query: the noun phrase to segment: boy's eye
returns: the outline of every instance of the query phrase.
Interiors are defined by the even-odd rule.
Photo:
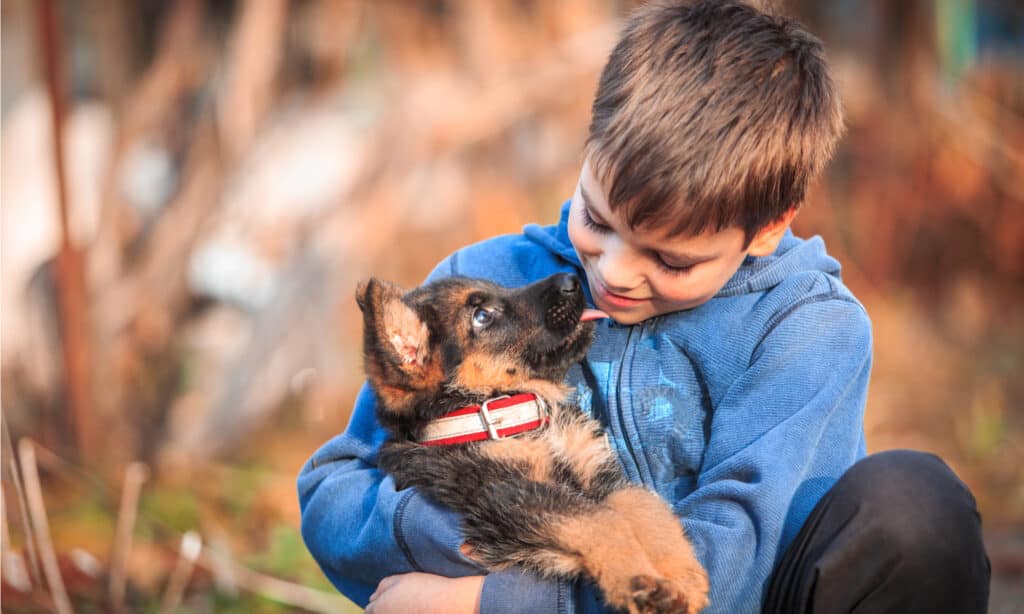
[[[668,274],[673,275],[681,275],[689,272],[696,266],[692,264],[683,266],[678,266],[669,264],[663,260],[660,256],[656,256],[655,259],[659,269]]]
[[[492,324],[495,318],[494,310],[479,307],[474,310],[472,317],[472,323],[474,330],[480,331],[486,328]]]
[[[587,206],[583,206],[581,209],[582,213],[582,218],[585,226],[594,231],[600,233],[606,233],[612,230],[607,224],[600,223],[593,218]]]

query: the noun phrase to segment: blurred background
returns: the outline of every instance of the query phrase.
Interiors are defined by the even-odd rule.
[[[535,222],[552,224],[575,186],[596,78],[631,2],[608,0],[167,0],[8,0],[2,4],[2,213],[3,607],[5,611],[358,611],[333,591],[301,544],[294,478],[307,456],[345,426],[362,374],[355,281],[372,274],[414,285],[457,247]],[[870,450],[907,447],[939,453],[973,489],[982,513],[994,571],[992,612],[1019,612],[1024,599],[1024,116],[1024,6],[1014,0],[788,0],[780,10],[801,19],[826,42],[846,106],[849,134],[795,223],[798,234],[821,234],[874,321],[876,357],[865,424]]]

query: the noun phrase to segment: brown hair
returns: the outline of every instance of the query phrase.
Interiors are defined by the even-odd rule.
[[[608,203],[632,228],[664,228],[671,234],[699,234],[708,229],[743,228],[748,244],[757,232],[802,202],[807,182],[818,173],[829,158],[842,131],[842,111],[820,41],[791,19],[766,14],[745,3],[729,0],[649,4],[633,14],[603,71],[595,98],[586,149],[597,177],[609,191]]]

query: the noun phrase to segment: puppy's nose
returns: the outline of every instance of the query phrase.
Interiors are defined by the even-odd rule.
[[[562,273],[555,276],[554,284],[563,295],[571,295],[577,293],[580,289],[578,278],[574,275]]]

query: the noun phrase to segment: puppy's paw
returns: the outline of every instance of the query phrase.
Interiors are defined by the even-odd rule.
[[[684,594],[669,580],[643,575],[633,577],[630,582],[632,604],[629,610],[636,613],[649,614],[690,613],[691,611]]]
[[[706,576],[702,575],[695,580],[684,584],[680,588],[680,593],[687,607],[683,611],[687,614],[697,614],[709,605],[708,586]]]
[[[674,583],[686,604],[687,609],[683,610],[686,614],[697,614],[709,605],[709,585],[706,573],[698,564],[681,578],[675,578]]]

